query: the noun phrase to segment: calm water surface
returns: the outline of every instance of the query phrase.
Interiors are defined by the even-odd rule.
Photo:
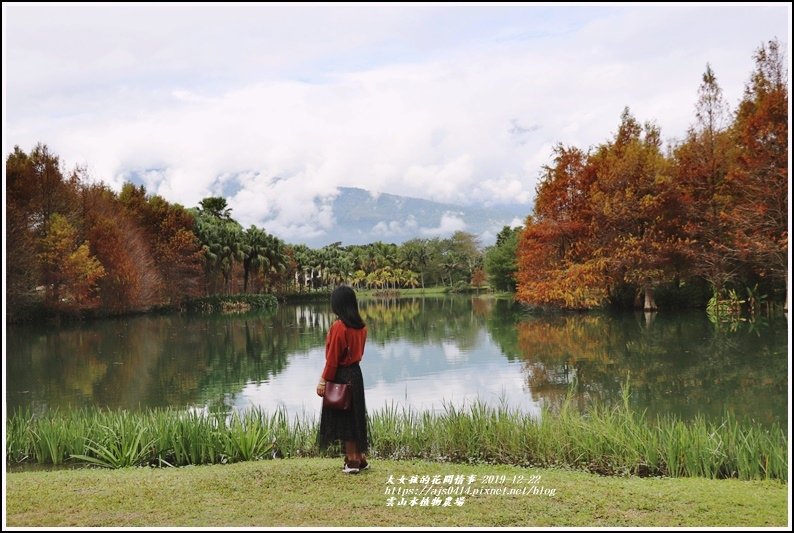
[[[391,405],[441,411],[445,405],[466,406],[477,400],[493,405],[503,404],[534,414],[544,405],[558,407],[570,389],[580,409],[593,401],[620,402],[621,385],[630,380],[632,405],[651,414],[670,413],[689,419],[694,416],[721,417],[725,410],[766,423],[787,421],[787,325],[785,317],[754,325],[743,324],[735,331],[718,330],[707,320],[704,312],[641,314],[530,315],[508,300],[464,296],[361,301],[361,310],[370,330],[362,367],[365,379],[367,406],[371,410]],[[278,310],[259,314],[211,316],[150,316],[53,326],[7,326],[6,402],[10,411],[21,406],[36,410],[90,406],[117,408],[162,407],[194,408],[226,412],[258,405],[269,410],[282,406],[293,414],[316,414],[321,402],[313,391],[324,364],[324,339],[333,318],[328,303],[282,304]]]

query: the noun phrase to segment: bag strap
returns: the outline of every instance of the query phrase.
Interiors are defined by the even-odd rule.
[[[346,343],[346,345],[342,353],[342,358],[344,358],[344,354],[349,354],[349,352],[348,327],[343,323],[344,327],[344,335],[343,333]],[[347,384],[350,385],[349,381]]]

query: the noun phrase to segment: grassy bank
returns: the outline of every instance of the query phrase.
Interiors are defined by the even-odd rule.
[[[514,299],[516,293],[510,292],[494,292],[487,288],[458,290],[452,292],[448,286],[435,286],[423,288],[402,288],[394,290],[374,289],[365,289],[359,288],[355,289],[359,300],[422,297],[434,297],[447,296],[451,294],[462,294],[473,296],[489,297],[507,299]],[[290,303],[313,302],[330,302],[330,291],[318,291],[317,292],[295,293],[278,296],[284,301]]]
[[[612,408],[591,407],[583,414],[567,403],[559,413],[545,412],[538,418],[503,408],[493,408],[478,404],[464,411],[450,406],[442,414],[392,408],[370,413],[371,455],[376,458],[399,459],[422,459],[450,463],[508,464],[529,467],[559,466],[604,474],[656,476],[787,480],[787,440],[782,428],[742,424],[729,414],[720,423],[697,419],[685,422],[671,417],[649,420],[629,407],[627,395],[623,404]],[[138,412],[85,410],[34,415],[26,412],[12,414],[7,421],[7,465],[31,462],[56,465],[80,461],[115,468],[145,464],[178,466],[246,461],[277,455],[287,457],[320,457],[336,451],[321,452],[316,445],[317,423],[314,418],[289,418],[283,410],[269,414],[257,408],[230,417],[164,410]]]
[[[246,312],[246,311],[268,309],[276,308],[278,304],[277,298],[271,294],[234,294],[232,295],[215,295],[196,298],[187,300],[181,304],[181,310],[192,312],[211,313]]]
[[[448,287],[440,286],[435,287],[419,288],[403,288],[395,290],[371,289],[365,289],[359,288],[355,289],[358,300],[367,299],[381,299],[385,297],[391,298],[398,297],[433,296],[443,296],[449,293]],[[311,301],[329,302],[331,293],[329,289],[328,291],[322,291],[286,294],[280,297],[285,301],[293,303]]]
[[[787,522],[787,485],[778,482],[758,481],[652,478],[621,478],[552,469],[542,470],[507,466],[457,465],[413,461],[373,461],[370,470],[353,476],[340,473],[341,459],[287,459],[173,469],[132,468],[117,470],[91,469],[14,473],[6,475],[6,525],[14,527],[57,526],[89,527],[268,526],[370,526],[374,527],[463,526],[702,526],[785,526]],[[452,504],[444,507],[445,495],[424,505],[420,496],[412,507],[410,495],[403,506],[397,494],[389,507],[387,489],[398,487],[423,490],[422,476],[443,480],[430,488],[470,487],[492,491],[453,497]],[[535,493],[507,494],[509,489],[538,487]],[[444,476],[464,477],[463,484],[444,483]],[[412,484],[410,476],[417,476],[420,481]]]

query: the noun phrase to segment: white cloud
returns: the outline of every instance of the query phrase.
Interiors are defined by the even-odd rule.
[[[423,235],[430,236],[447,236],[457,231],[464,231],[467,225],[460,215],[446,211],[441,217],[438,227],[432,228],[421,228],[420,231]]]
[[[496,203],[509,203],[513,202],[524,203],[528,203],[532,197],[531,191],[527,190],[519,177],[515,176],[506,176],[501,178],[487,179],[481,182],[475,187],[474,194],[478,197],[482,199],[482,204],[489,205]]]
[[[468,358],[468,354],[462,350],[455,344],[451,342],[447,341],[442,341],[441,345],[443,354],[445,359],[450,363],[460,363],[466,361]]]
[[[413,215],[409,215],[405,221],[399,221],[395,220],[391,221],[379,221],[372,229],[372,234],[388,237],[396,237],[413,234],[419,225]]]
[[[117,188],[135,171],[150,191],[190,207],[207,195],[225,193],[230,185],[240,186],[228,199],[234,215],[243,225],[258,224],[284,238],[320,235],[333,224],[332,200],[339,185],[454,203],[531,202],[541,167],[550,163],[552,147],[559,142],[584,148],[603,142],[616,130],[621,110],[628,104],[639,120],[657,120],[665,138],[682,136],[691,121],[701,74],[710,61],[729,102],[735,105],[752,68],[752,51],[764,40],[787,37],[790,6],[651,6],[616,7],[472,6],[200,6],[108,5],[102,6],[4,5],[5,152],[17,144],[26,150],[43,141],[66,162],[87,164],[93,176]],[[462,221],[451,215],[426,235],[461,227]],[[383,232],[401,229],[384,220]]]

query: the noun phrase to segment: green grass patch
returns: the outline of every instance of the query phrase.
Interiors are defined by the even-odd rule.
[[[446,296],[449,292],[448,287],[440,286],[421,288],[422,287],[413,288],[385,289],[356,289],[356,294],[359,300],[364,299],[382,299],[385,293],[388,297],[397,297],[401,298],[405,297],[426,296]]]
[[[606,477],[580,472],[499,465],[448,464],[417,461],[372,460],[370,469],[355,476],[341,473],[341,459],[297,458],[281,460],[251,461],[236,464],[177,468],[86,469],[11,473],[6,476],[6,525],[12,527],[273,527],[296,526],[319,527],[445,527],[564,527],[642,526],[647,527],[785,527],[787,520],[787,484],[771,481]],[[396,487],[423,489],[422,477],[442,480],[429,488],[468,487],[492,491],[453,497],[452,504],[444,506],[445,496],[438,496],[437,504],[421,505],[421,496],[412,507],[412,496],[405,496],[405,505],[400,505],[402,496],[386,493]],[[509,489],[540,486],[538,493],[507,493]],[[464,478],[463,485],[443,481],[447,476]],[[459,506],[454,500],[464,498]]]
[[[188,312],[211,313],[240,313],[255,310],[272,309],[277,307],[278,301],[274,295],[270,294],[255,294],[241,293],[243,294],[225,295],[214,295],[190,299],[185,301],[181,305],[181,309]]]
[[[381,299],[426,296],[447,296],[450,292],[450,288],[445,286],[435,286],[423,288],[419,287],[415,288],[383,289],[369,289],[357,288],[355,289],[358,300]],[[331,292],[327,289],[297,293],[292,293],[279,296],[285,301],[293,303],[302,302],[329,302]],[[478,292],[483,296],[494,294],[484,289]],[[513,297],[515,293],[499,293],[501,297]]]

